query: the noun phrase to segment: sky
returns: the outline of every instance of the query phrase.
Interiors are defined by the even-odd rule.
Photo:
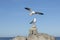
[[[0,37],[13,37],[18,35],[23,36],[27,36],[29,32],[29,30],[32,26],[33,25],[29,24],[30,22],[33,18],[37,18],[37,20],[36,25],[39,33],[46,33],[50,35],[56,36],[60,36],[60,0],[0,0]],[[28,7],[33,9],[31,10],[42,12],[45,14],[43,15],[37,15],[29,16],[29,12],[23,8]]]

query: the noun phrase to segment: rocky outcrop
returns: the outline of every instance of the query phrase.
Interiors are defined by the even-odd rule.
[[[26,40],[26,37],[22,36],[18,36],[16,37],[15,37],[11,40]]]
[[[44,33],[38,33],[37,29],[35,25],[33,25],[31,29],[29,31],[29,35],[26,37],[22,36],[18,36],[12,39],[13,40],[55,40],[55,37],[52,36]]]

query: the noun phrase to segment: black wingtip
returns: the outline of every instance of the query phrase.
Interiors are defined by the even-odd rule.
[[[24,8],[27,9],[27,7]]]
[[[32,21],[28,24],[32,24],[34,22]]]
[[[30,8],[26,7],[25,8],[26,10],[30,10]]]
[[[44,13],[39,13],[42,15],[44,15]]]

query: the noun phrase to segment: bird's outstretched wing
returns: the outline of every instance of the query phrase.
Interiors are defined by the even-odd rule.
[[[32,21],[29,23],[32,24],[34,22]]]
[[[32,12],[32,9],[30,8],[25,7],[25,9],[31,12]]]
[[[43,13],[39,13],[41,15],[45,15]]]
[[[35,14],[44,15],[43,13],[39,12],[35,12]]]

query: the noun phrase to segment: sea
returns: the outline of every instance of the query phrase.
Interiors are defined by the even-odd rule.
[[[14,37],[0,37],[0,40],[10,40]],[[60,37],[56,37],[56,40],[60,40]]]

